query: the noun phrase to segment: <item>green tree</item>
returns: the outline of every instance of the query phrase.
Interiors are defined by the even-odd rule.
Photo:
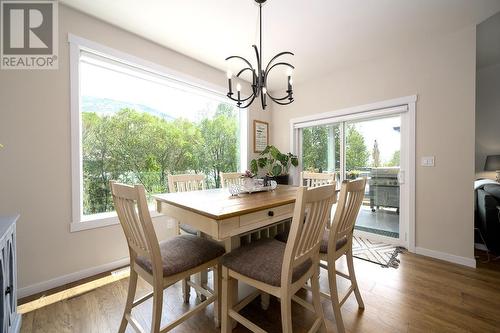
[[[369,152],[366,146],[365,141],[363,136],[356,128],[354,124],[348,124],[346,127],[346,170],[349,171],[367,167],[369,159]]]
[[[392,157],[386,164],[386,166],[391,167],[400,166],[400,150],[398,150],[394,152]]]
[[[157,157],[160,168],[161,179],[162,183],[166,183],[165,175],[186,172],[197,171],[201,170],[200,160],[197,155],[204,142],[199,128],[193,123],[185,119],[179,118],[171,122],[164,122],[158,123],[158,127],[155,131],[152,139],[154,140],[154,150]]]
[[[130,109],[123,109],[111,117],[112,125],[112,132],[116,140],[112,156],[116,165],[120,172],[120,176],[119,180],[131,183],[139,182],[144,185],[148,192],[155,192],[165,187],[166,185],[158,184],[159,172],[161,168],[155,148],[157,147],[156,132],[160,122],[165,122],[157,117],[147,113],[140,112]]]
[[[329,131],[331,127],[333,127],[335,150],[335,166],[329,166],[338,170],[340,167],[340,135],[339,126],[316,126],[303,129],[302,143],[303,151],[303,158],[302,162],[304,170],[323,171],[334,171],[329,169],[328,162],[328,149]]]
[[[215,116],[211,119],[204,119],[198,123],[180,118],[168,121],[148,113],[138,112],[132,109],[123,109],[112,115],[102,115],[91,112],[82,112],[83,156],[83,166],[84,188],[83,198],[84,214],[92,214],[114,210],[108,182],[113,179],[126,183],[142,183],[149,193],[165,192],[167,188],[166,174],[203,171],[207,174],[209,187],[220,186],[219,172],[236,171],[238,164],[237,156],[238,150],[238,121],[237,112],[229,105],[221,104],[216,108]]]
[[[236,110],[226,104],[219,104],[216,111],[215,116],[211,119],[206,119],[202,120],[199,126],[203,140],[203,145],[199,147],[198,155],[202,161],[202,169],[213,182],[211,186],[220,187],[220,172],[234,172],[238,166],[238,162],[236,157],[238,152],[238,124]]]
[[[375,140],[372,152],[372,157],[373,161],[372,166],[374,167],[378,167],[381,165],[380,160],[380,149],[379,151],[377,140]]]
[[[84,184],[83,199],[84,214],[91,214],[109,211],[113,208],[108,181],[117,175],[116,166],[112,157],[115,140],[113,133],[111,119],[109,116],[101,117],[94,113],[83,113],[82,131],[83,171]]]

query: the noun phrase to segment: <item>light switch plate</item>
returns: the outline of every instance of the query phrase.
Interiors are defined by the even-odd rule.
[[[421,158],[421,166],[428,167],[434,167],[435,165],[435,157],[433,156],[425,156]]]

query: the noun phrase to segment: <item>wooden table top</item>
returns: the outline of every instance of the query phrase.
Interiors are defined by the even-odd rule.
[[[279,206],[286,204],[294,203],[296,198],[297,186],[279,185],[274,191],[253,193],[251,194],[241,194],[237,196],[231,196],[227,188],[186,192],[166,193],[152,196],[158,201],[176,206],[216,220],[221,220],[250,213],[261,210]]]

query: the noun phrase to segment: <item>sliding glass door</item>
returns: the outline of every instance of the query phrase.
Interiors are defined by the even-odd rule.
[[[402,235],[403,231],[400,221],[401,199],[400,195],[401,153],[401,114],[395,114],[388,116],[356,119],[300,128],[299,132],[300,152],[302,170],[306,171],[335,173],[339,185],[343,179],[367,178],[367,184],[361,209],[354,229],[359,233],[372,238],[380,238],[395,243],[403,243]]]
[[[400,207],[400,187],[399,183],[401,140],[400,134],[401,124],[400,115],[397,116],[355,121],[345,123],[345,162],[345,174],[347,179],[354,179],[358,177],[365,177],[368,181],[362,206],[354,229],[374,234],[399,239],[400,231],[399,211]]]

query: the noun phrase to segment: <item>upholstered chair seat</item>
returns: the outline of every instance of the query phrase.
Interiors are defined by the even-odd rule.
[[[328,241],[330,234],[330,232],[327,228],[323,234],[320,246],[320,253],[324,253],[324,254],[328,253]],[[285,243],[287,242],[289,232],[288,230],[283,232],[279,233],[275,236],[275,240]],[[337,241],[336,247],[336,251],[342,248],[348,241],[347,237],[343,237]]]
[[[185,224],[179,224],[179,228],[184,232],[191,235],[197,235],[199,234],[199,230],[196,229],[189,225]]]
[[[325,230],[325,231],[322,238],[320,246],[320,253],[328,254],[328,240],[330,236],[330,232],[329,230]],[[347,237],[343,237],[336,241],[336,250],[340,250],[343,246],[347,244],[348,240],[348,238]]]
[[[159,243],[162,262],[163,274],[164,277],[171,276],[198,266],[208,262],[224,254],[226,249],[214,241],[192,235],[180,235]],[[153,270],[151,261],[144,257],[139,256],[136,261],[138,265],[147,271],[152,274]]]
[[[279,287],[281,284],[281,275],[286,243],[281,242],[273,239],[265,239],[237,249],[229,253],[222,257],[222,264],[228,268],[236,272],[253,279],[268,284]],[[306,273],[312,264],[312,260],[306,260],[305,262],[295,267],[292,276],[292,282],[296,281]]]

